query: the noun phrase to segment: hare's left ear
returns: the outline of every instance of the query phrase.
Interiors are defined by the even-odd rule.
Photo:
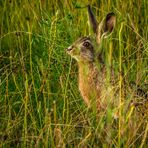
[[[98,23],[91,9],[90,5],[86,6],[88,7],[88,10],[89,22],[91,26],[94,33],[98,33],[97,32]]]
[[[116,17],[114,13],[108,13],[105,19],[103,20],[102,21],[99,25],[97,29],[97,33],[96,38],[97,38],[97,42],[100,43],[102,38],[105,38],[109,36],[112,32],[115,26],[116,21]]]
[[[102,21],[98,26],[98,24],[97,20],[92,11],[90,5],[88,5],[88,10],[89,22],[93,30],[93,31],[96,35],[96,40],[99,45],[100,43],[102,38],[106,38],[107,36],[111,34],[115,26],[116,18],[115,14],[113,13],[111,13],[107,14],[106,18],[102,20]]]

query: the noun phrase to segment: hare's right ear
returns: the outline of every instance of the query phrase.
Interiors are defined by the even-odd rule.
[[[115,14],[113,13],[111,13],[107,14],[106,18],[102,20],[102,21],[98,26],[98,23],[90,7],[90,5],[88,5],[88,12],[90,25],[92,26],[93,31],[96,35],[96,40],[99,45],[100,43],[102,38],[106,38],[107,36],[111,34],[115,26],[116,18]]]
[[[96,36],[98,44],[99,43],[101,42],[101,39],[108,37],[112,32],[115,26],[116,21],[116,17],[114,13],[108,13],[105,19],[101,20],[103,21],[98,25]]]
[[[98,33],[97,32],[98,23],[91,9],[90,5],[86,6],[88,7],[88,10],[89,22],[92,28],[94,33]]]

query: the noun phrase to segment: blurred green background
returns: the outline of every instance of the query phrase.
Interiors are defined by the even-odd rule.
[[[103,114],[99,120],[96,119],[96,115],[88,111],[81,97],[78,89],[77,78],[78,71],[77,67],[77,63],[66,54],[65,49],[75,41],[79,37],[89,34],[89,30],[86,5],[91,4],[94,13],[97,17],[98,21],[105,17],[108,12],[115,12],[117,19],[116,26],[114,32],[105,43],[103,47],[105,54],[105,60],[107,64],[113,64],[116,71],[121,70],[126,82],[130,82],[134,81],[137,85],[146,89],[145,84],[148,84],[148,0],[132,0],[128,1],[114,0],[108,0],[104,1],[100,0],[80,0],[82,1],[74,0],[0,0],[0,147],[146,147],[148,144],[148,122],[139,116],[135,116],[130,114],[123,114],[120,120],[123,124],[119,127],[117,123],[111,118],[113,110],[109,110],[107,115]],[[133,98],[132,93],[125,98],[129,99]],[[126,89],[128,90],[130,84],[126,83]]]

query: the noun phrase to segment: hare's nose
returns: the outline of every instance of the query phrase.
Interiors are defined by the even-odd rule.
[[[67,51],[71,51],[73,47],[71,46],[66,49]]]

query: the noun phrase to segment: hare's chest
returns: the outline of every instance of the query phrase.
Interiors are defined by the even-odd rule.
[[[95,70],[90,70],[88,74],[85,75],[84,73],[79,73],[79,89],[83,97],[84,96],[85,96],[89,98],[92,96],[96,96],[97,92],[98,84],[98,72]]]

